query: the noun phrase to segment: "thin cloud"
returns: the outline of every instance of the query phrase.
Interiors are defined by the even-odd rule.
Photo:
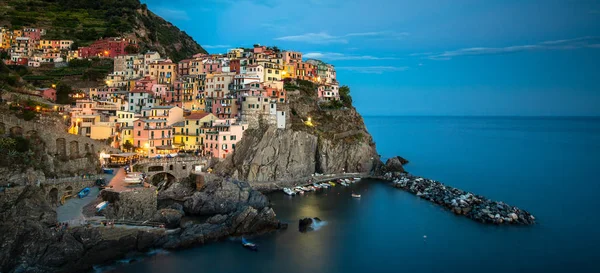
[[[321,32],[319,33],[308,33],[300,35],[287,36],[275,38],[275,40],[287,41],[294,42],[301,42],[317,44],[323,44],[340,43],[344,44],[348,43],[348,40],[338,36],[334,36],[330,35],[325,32]]]
[[[359,73],[370,74],[382,74],[388,72],[398,72],[405,71],[409,69],[409,67],[405,66],[401,67],[387,66],[351,66],[349,67],[336,67],[337,70],[345,70]]]
[[[202,45],[203,48],[210,49],[217,49],[228,48],[232,48],[232,46],[230,45]]]
[[[347,55],[342,53],[326,52],[310,52],[303,55],[305,58],[309,59],[332,60],[332,61],[337,60],[387,60],[398,59],[393,57],[380,57],[368,55]]]
[[[302,42],[316,44],[333,44],[337,43],[342,44],[347,44],[350,39],[360,37],[378,40],[401,39],[409,35],[408,33],[404,32],[400,33],[387,31],[378,31],[374,32],[365,32],[349,33],[342,35],[331,35],[326,32],[312,33],[307,33],[299,35],[286,36],[282,37],[275,38],[275,40],[287,41],[294,42]]]
[[[598,48],[600,41],[600,37],[590,36],[568,39],[539,42],[541,43],[526,45],[520,45],[504,47],[480,47],[466,48],[438,53],[417,53],[409,55],[411,56],[421,56],[428,59],[435,60],[448,60],[456,57],[463,56],[492,55],[503,54],[527,51],[558,50],[568,50],[586,48]]]
[[[160,7],[156,9],[156,13],[165,18],[169,20],[181,20],[188,21],[191,19],[190,18],[185,10],[173,9],[161,7]]]

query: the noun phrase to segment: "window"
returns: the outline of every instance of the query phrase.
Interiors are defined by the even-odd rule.
[[[141,136],[141,131],[138,131],[137,134],[137,136]]]
[[[226,136],[223,136],[223,140],[225,141],[226,140]]]

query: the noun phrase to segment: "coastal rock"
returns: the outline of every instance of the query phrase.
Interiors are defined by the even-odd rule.
[[[171,209],[162,209],[158,211],[157,212],[154,221],[157,222],[164,223],[167,228],[175,228],[179,227],[181,219],[184,215],[183,213],[177,210]]]
[[[205,186],[201,191],[194,193],[185,200],[183,204],[184,211],[188,214],[193,215],[201,215],[224,214],[235,211],[241,206],[251,206],[258,209],[261,209],[269,205],[268,199],[261,193],[252,189],[248,183],[224,179],[216,176],[211,176],[210,179],[206,179]]]
[[[409,161],[399,156],[397,156],[388,159],[385,164],[385,170],[388,172],[405,172],[403,165],[407,164],[408,162]]]
[[[304,218],[299,220],[299,231],[302,232],[306,232],[312,230],[313,219],[311,218]]]

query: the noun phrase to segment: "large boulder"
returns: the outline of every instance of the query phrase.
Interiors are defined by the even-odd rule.
[[[390,158],[386,161],[385,168],[387,172],[406,172],[403,167],[403,165],[407,164],[408,162],[409,161],[399,156],[395,157]]]
[[[269,205],[268,199],[261,193],[252,189],[248,183],[226,179],[212,175],[210,178],[205,180],[205,187],[200,191],[194,193],[184,201],[183,206],[185,212],[192,215],[202,215],[225,214],[236,211],[243,206],[250,206],[257,209],[261,209]]]
[[[162,223],[164,223],[166,228],[176,228],[180,226],[181,219],[184,215],[182,212],[174,209],[162,209],[158,211],[157,212],[154,221]]]
[[[304,218],[299,220],[299,231],[302,232],[306,232],[312,230],[313,219],[311,218]]]

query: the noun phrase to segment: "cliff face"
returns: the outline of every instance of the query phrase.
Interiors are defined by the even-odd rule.
[[[325,104],[319,104],[313,85],[299,86],[297,91],[288,92],[289,100],[289,111],[286,129],[278,129],[274,126],[262,126],[258,128],[247,130],[232,155],[215,166],[216,172],[249,182],[255,186],[263,182],[275,182],[279,185],[286,185],[298,181],[305,180],[315,173],[334,174],[346,172],[371,172],[374,167],[379,165],[379,157],[374,143],[371,136],[367,131],[362,118],[354,107],[343,107],[335,109],[327,108]],[[311,123],[305,123],[310,118]]]

